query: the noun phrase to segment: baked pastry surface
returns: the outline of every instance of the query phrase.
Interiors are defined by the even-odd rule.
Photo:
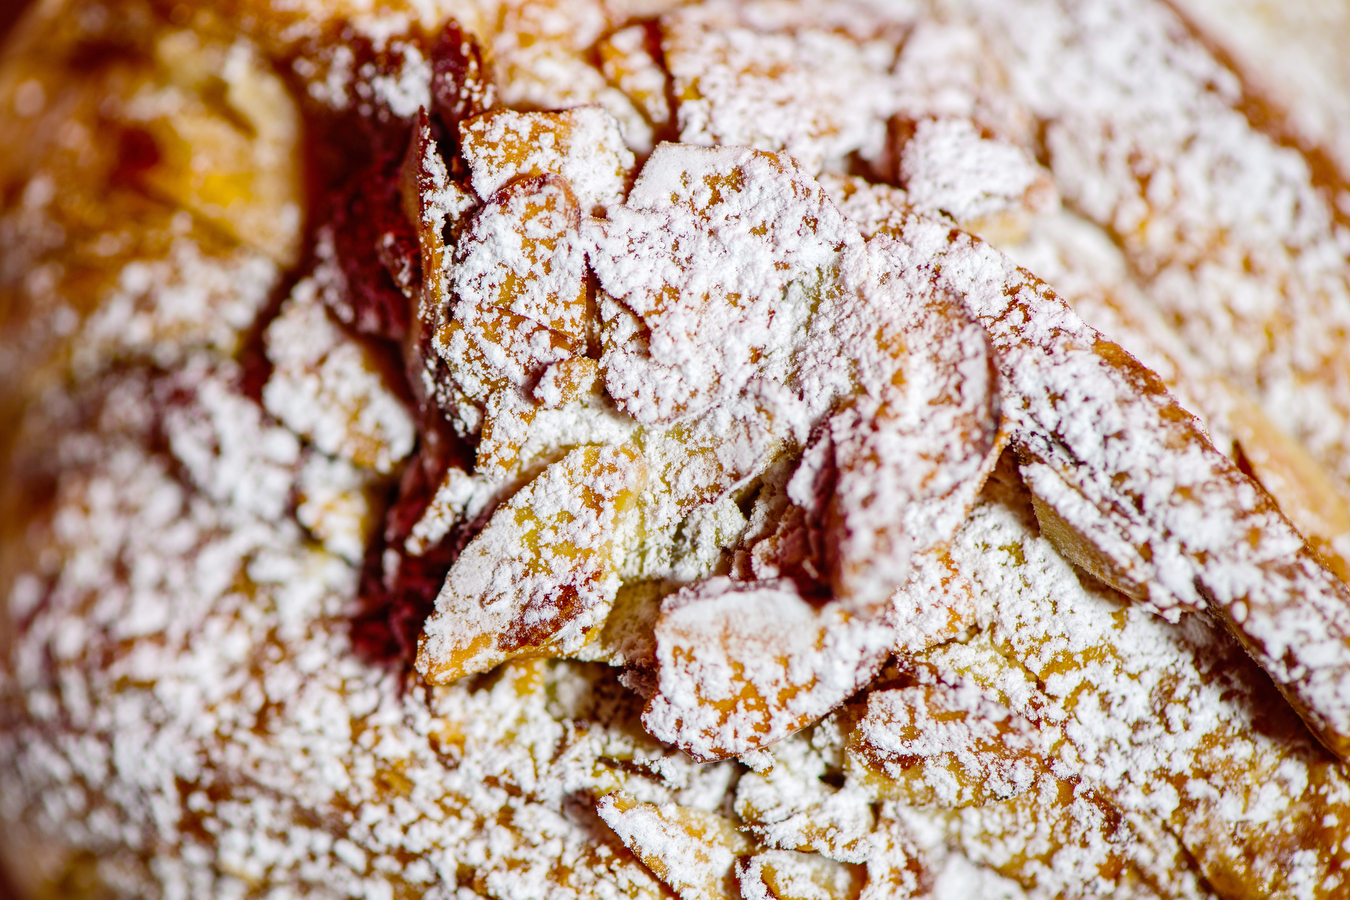
[[[1340,897],[1350,890],[1350,591],[1350,266],[1339,131],[1287,100],[1291,75],[1263,82],[1169,5],[1106,0],[680,3],[642,0],[455,3],[50,1],[28,15],[1,66],[0,421],[6,470],[0,512],[0,854],[32,896],[881,898],[886,897]]]

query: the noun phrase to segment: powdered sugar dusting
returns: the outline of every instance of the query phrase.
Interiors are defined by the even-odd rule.
[[[777,740],[827,713],[869,681],[892,644],[892,634],[886,626],[848,615],[835,603],[819,609],[803,599],[790,581],[739,583],[712,577],[665,600],[655,633],[659,678],[658,693],[648,705],[642,722],[654,736],[679,746],[698,760],[736,755]]]
[[[453,566],[419,643],[418,669],[432,681],[443,682],[486,669],[515,656],[549,649],[558,654],[575,652],[596,635],[618,590],[619,534],[623,518],[647,473],[632,448],[577,448],[549,468],[498,510]]]
[[[716,803],[716,771],[698,773],[638,732],[617,726],[604,735],[560,724],[606,701],[587,693],[596,673],[557,673],[536,662],[503,671],[493,688],[457,686],[432,695],[406,690],[400,678],[353,655],[343,617],[355,586],[356,568],[310,543],[284,508],[302,458],[299,442],[230,385],[234,370],[196,367],[159,382],[128,381],[101,421],[105,444],[96,462],[63,475],[49,546],[59,551],[51,569],[39,569],[41,601],[26,620],[1,695],[9,723],[0,739],[6,816],[26,808],[25,823],[6,833],[16,840],[41,829],[101,854],[97,876],[141,894],[155,889],[228,896],[261,879],[303,891],[378,896],[387,889],[437,893],[480,885],[500,896],[594,896],[599,889],[655,898],[661,889],[645,870],[607,845],[594,845],[589,826],[566,813],[565,795],[575,790],[630,790],[658,802]],[[167,401],[162,420],[170,456],[146,450],[142,442],[159,417],[118,418],[117,409],[141,413]],[[623,767],[634,758],[648,761],[650,774],[633,776]],[[557,707],[555,676],[576,699]],[[77,449],[84,437],[72,432],[57,447]],[[509,832],[493,826],[503,810],[514,819]],[[558,876],[560,858],[576,871]]]
[[[786,851],[767,851],[739,861],[737,869],[737,882],[744,900],[774,900],[783,895],[814,900],[857,895],[862,887],[855,872],[846,865],[819,855]]]
[[[1208,898],[1231,887],[1289,900],[1344,894],[1346,778],[1224,631],[1183,609],[1213,608],[1333,747],[1349,732],[1346,596],[1261,489],[1210,447],[1209,437],[1262,480],[1322,553],[1338,545],[1336,482],[1347,409],[1338,358],[1345,239],[1303,156],[1252,129],[1239,110],[1247,90],[1159,4],[1092,0],[886,2],[589,0],[457,4],[462,48],[477,34],[506,105],[441,134],[445,60],[427,49],[446,12],[441,2],[301,3],[252,5],[242,26],[319,100],[399,137],[419,118],[398,188],[420,245],[396,262],[415,325],[405,344],[418,423],[375,354],[327,317],[354,323],[332,229],[319,222],[312,269],[264,332],[270,379],[249,348],[242,368],[227,360],[253,328],[294,247],[267,234],[298,234],[286,94],[248,42],[205,43],[180,26],[153,47],[164,75],[129,108],[168,157],[155,164],[140,137],[96,127],[118,104],[76,115],[0,224],[15,239],[0,276],[56,312],[37,328],[78,363],[24,414],[15,465],[54,494],[24,537],[25,567],[3,607],[17,635],[0,680],[0,808],[12,846],[60,879],[137,896],[583,897],[1133,897]],[[355,598],[384,491],[420,439],[416,468],[384,558],[449,570],[417,662],[439,685],[369,660]],[[107,139],[109,164],[163,167],[133,177],[191,213],[66,199],[99,166],[65,165],[83,130]],[[1159,370],[1161,382],[1006,259],[927,214],[1012,246],[1091,320]],[[45,123],[66,94],[41,70],[0,114]],[[218,191],[243,162],[271,159],[235,207]],[[633,186],[634,150],[668,127],[701,146],[658,146]],[[84,213],[105,210],[128,230],[83,236]],[[1208,434],[1162,390],[1164,381],[1207,418]],[[266,228],[239,228],[259,207],[276,211]],[[88,270],[102,306],[74,296]]]
[[[585,214],[621,201],[634,157],[624,145],[616,120],[599,107],[585,106],[559,113],[522,113],[504,109],[491,111],[461,125],[462,151],[473,172],[472,185],[480,198],[485,200],[512,178],[552,173],[565,178]]]
[[[1350,289],[1342,263],[1347,240],[1327,196],[1315,188],[1307,159],[1252,128],[1237,106],[1242,98],[1242,83],[1190,36],[1171,10],[1161,4],[1031,2],[1012,4],[950,3],[975,30],[987,51],[1002,64],[1011,94],[1033,114],[1051,123],[1046,135],[1049,164],[1066,199],[1117,237],[1150,299],[1177,327],[1189,347],[1208,365],[1253,395],[1277,425],[1306,443],[1325,466],[1347,479],[1346,424],[1350,419],[1350,375],[1341,349],[1350,321]]]
[[[746,849],[748,843],[726,819],[716,814],[669,805],[638,803],[622,794],[611,794],[601,799],[597,807],[600,816],[639,857],[676,891],[681,900],[733,900],[731,872],[736,857]]]
[[[895,58],[894,44],[885,40],[857,42],[837,33],[804,29],[791,34],[758,32],[744,27],[706,26],[697,11],[670,15],[662,21],[662,48],[673,79],[681,141],[705,146],[742,145],[788,153],[808,171],[817,172],[827,165],[838,167],[850,152],[870,158],[881,153],[887,118],[895,109],[894,86],[888,75]]]
[[[267,353],[275,369],[262,391],[266,410],[324,452],[387,473],[411,452],[416,435],[412,418],[401,400],[385,382],[386,378],[373,354],[330,320],[313,281],[305,280],[298,285],[266,332]]]
[[[923,656],[940,682],[955,686],[970,678],[1044,732],[1039,744],[1025,744],[1007,761],[1049,766],[1057,778],[1081,778],[1124,812],[1166,823],[1212,878],[1241,877],[1277,894],[1308,877],[1324,884],[1325,896],[1333,896],[1340,878],[1330,857],[1317,861],[1287,856],[1276,848],[1306,828],[1320,828],[1322,802],[1338,808],[1350,795],[1340,767],[1303,736],[1292,715],[1253,730],[1270,690],[1242,666],[1242,651],[1199,617],[1179,629],[1122,602],[1119,596],[1083,585],[1073,570],[1037,532],[1026,494],[996,483],[957,539],[952,556],[981,589],[982,617],[990,629],[989,639],[945,645]],[[991,843],[985,853],[1009,855],[1015,845]],[[1006,667],[1011,657],[1025,665],[1025,677]],[[944,778],[926,779],[929,790],[941,790]],[[1327,821],[1344,828],[1339,813]],[[905,777],[925,780],[916,768]],[[1066,841],[1057,852],[1074,853]],[[997,828],[996,817],[983,827]]]
[[[952,235],[941,225],[914,219],[905,225],[902,252],[960,294],[991,331],[1009,401],[1005,409],[1018,450],[1027,457],[1027,478],[1037,496],[1090,542],[1099,534],[1107,544],[1107,555],[1126,560],[1121,586],[1128,591],[1142,585],[1150,602],[1160,611],[1208,603],[1230,620],[1235,630],[1330,746],[1344,748],[1350,729],[1350,627],[1345,585],[1317,563],[1299,536],[1263,492],[1214,449],[1147,370],[1087,327],[1047,288],[980,243]],[[1116,565],[1098,566],[1078,553],[1076,558],[1113,582]]]
[[[641,320],[650,335],[645,347],[622,330],[623,320],[605,322],[611,337],[602,360],[608,392],[638,421],[653,424],[704,412],[720,401],[737,394],[756,373],[782,371],[818,293],[830,290],[842,249],[859,242],[820,191],[786,159],[752,151],[664,145],[653,153],[624,206],[587,232],[596,247],[589,257],[602,287]]]
[[[998,242],[1015,240],[1028,228],[1028,218],[1058,203],[1052,179],[1024,150],[1008,142],[983,138],[970,119],[949,119],[919,121],[911,138],[902,146],[899,171],[909,202],[919,211],[946,215],[965,229]]]
[[[986,698],[974,684],[954,686],[926,686],[874,692],[868,696],[867,711],[854,737],[871,766],[876,766],[901,788],[895,798],[914,806],[940,805],[949,809],[1013,797],[1031,788],[1039,772],[1035,757],[1042,747],[1033,724],[1009,712],[997,699]]]
[[[152,359],[164,366],[179,362],[186,346],[206,346],[228,353],[237,349],[242,336],[263,306],[281,274],[274,263],[265,256],[242,248],[221,252],[187,238],[174,239],[165,258],[129,261],[120,271],[116,283],[84,325],[72,361],[78,372],[91,376],[113,359],[128,356]]]

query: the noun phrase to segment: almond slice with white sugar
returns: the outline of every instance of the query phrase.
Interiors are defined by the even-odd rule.
[[[737,583],[725,578],[711,578],[666,599],[655,630],[659,685],[643,716],[643,723],[655,737],[675,744],[698,760],[712,760],[742,754],[783,738],[824,715],[870,681],[891,648],[892,631],[881,622],[851,615],[835,601],[818,607],[805,599],[791,581]]]
[[[682,900],[736,900],[738,893],[732,867],[738,858],[751,852],[752,844],[727,818],[716,813],[677,805],[640,802],[625,793],[615,792],[600,798],[596,805],[599,816],[640,859]]]
[[[483,531],[472,540],[453,565],[419,642],[417,668],[431,682],[442,683],[489,668],[517,656],[556,655],[575,651],[597,635],[618,590],[619,530],[647,474],[640,458],[631,447],[578,447],[549,467],[495,511]]]

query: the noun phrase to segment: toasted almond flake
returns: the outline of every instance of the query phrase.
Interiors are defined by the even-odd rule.
[[[1314,179],[1308,157],[1257,127],[1248,116],[1251,99],[1236,73],[1213,55],[1168,4],[1139,5],[1118,0],[1090,4],[1028,0],[1016,3],[955,2],[948,7],[1002,71],[1009,98],[1051,126],[1045,140],[1049,166],[1066,201],[1109,232],[1120,245],[1149,302],[1171,322],[1188,346],[1209,368],[1250,394],[1281,429],[1294,437],[1343,482],[1350,476],[1350,453],[1346,453],[1350,405],[1350,366],[1342,349],[1350,324],[1350,283],[1343,263],[1347,237],[1332,202],[1343,175],[1325,190]]]
[[[578,235],[579,213],[569,184],[557,176],[546,175],[514,180],[490,196],[475,216],[457,251],[451,284],[461,303],[503,309],[580,342],[585,340],[585,263]]]
[[[875,253],[874,275],[862,292],[867,307],[862,320],[877,319],[876,333],[853,346],[863,392],[833,415],[826,426],[837,474],[828,514],[830,532],[827,544],[834,593],[852,612],[877,608],[912,576],[914,555],[939,547],[955,533],[1001,450],[992,362],[984,333],[952,297],[910,293],[901,273],[888,273]]]
[[[983,138],[972,120],[951,118],[920,121],[900,151],[900,177],[909,202],[919,211],[947,215],[964,230],[974,233],[997,245],[1018,242],[1028,229],[1031,217],[1056,207],[1059,201],[1051,174],[1042,168],[1021,148],[1005,141]]]
[[[521,112],[505,109],[492,110],[461,124],[461,148],[472,173],[472,184],[480,199],[486,200],[514,178],[552,174],[562,177],[570,185],[582,212],[586,214],[622,201],[634,156],[624,145],[617,121],[600,107],[582,107],[558,113]]]
[[[842,250],[859,240],[820,191],[789,159],[749,150],[661,145],[648,160],[626,203],[587,231],[594,244],[589,256],[602,288],[623,307],[606,317],[607,341],[602,363],[608,391],[630,415],[646,425],[703,413],[722,400],[735,396],[756,374],[781,370],[820,293],[831,290]],[[620,315],[625,309],[638,320],[630,324]]]
[[[330,458],[318,453],[310,453],[298,475],[296,519],[322,543],[325,549],[354,564],[360,563],[377,525],[375,488],[378,483],[368,470],[362,470],[343,460]]]
[[[484,671],[517,656],[573,653],[598,634],[618,589],[619,528],[647,474],[637,453],[629,447],[579,447],[548,468],[495,512],[482,532],[468,545],[452,567],[418,644],[417,669],[432,682],[444,683],[468,674]]]
[[[845,900],[858,895],[861,889],[860,878],[853,868],[821,856],[787,851],[768,851],[740,860],[737,865],[737,883],[744,900]]]
[[[672,804],[662,805],[637,802],[633,797],[614,792],[599,799],[596,809],[601,818],[681,900],[735,900],[737,893],[733,876],[733,865],[738,857],[750,851],[752,845],[724,816]]]
[[[649,702],[642,722],[653,735],[680,747],[696,759],[707,760],[737,755],[777,741],[830,711],[869,681],[891,647],[892,634],[886,626],[849,615],[835,602],[818,609],[801,597],[791,582],[737,583],[725,578],[711,578],[666,599],[655,631],[659,691]]]
[[[1031,788],[1041,771],[1042,740],[1033,725],[972,684],[955,686],[931,685],[872,692],[867,699],[867,711],[850,740],[850,761],[861,768],[861,780],[875,779],[873,789],[878,795],[899,800],[910,806],[940,805],[954,808],[1010,798]]]
[[[614,32],[603,39],[598,46],[602,71],[608,80],[626,94],[639,109],[649,128],[666,126],[671,121],[671,110],[667,98],[668,74],[651,54],[649,29],[642,25],[633,25]]]
[[[1344,850],[1338,837],[1324,845],[1335,848],[1317,859],[1286,853],[1283,847],[1308,843],[1313,832],[1350,825],[1340,810],[1350,797],[1342,765],[1322,749],[1218,624],[1194,615],[1177,627],[1080,575],[1039,531],[1026,489],[1006,474],[992,482],[951,549],[954,561],[976,585],[983,630],[968,641],[944,644],[923,654],[916,674],[924,684],[935,677],[951,684],[972,680],[1010,712],[1034,723],[1044,736],[1040,751],[1026,754],[1055,775],[1008,803],[965,812],[952,823],[981,855],[1010,874],[1051,885],[1071,883],[1112,856],[1150,878],[1176,878],[1179,853],[1198,853],[1201,872],[1213,883],[1251,883],[1271,893],[1292,892],[1286,884],[1323,884],[1316,896],[1335,897],[1344,876],[1331,870]],[[1204,896],[1182,881],[1179,896]]]
[[[975,607],[972,584],[956,567],[946,549],[929,551],[915,557],[915,569],[908,582],[891,596],[890,608],[886,612],[887,621],[896,631],[895,649],[901,653],[914,653],[959,637],[975,623]]]
[[[855,887],[869,900],[927,891],[939,898],[1108,895],[1201,898],[1238,889],[1280,898],[1341,896],[1345,781],[1241,655],[1198,616],[1169,625],[1104,591],[1045,541],[1143,597],[1154,561],[1123,539],[1113,553],[1080,485],[1046,460],[1025,459],[1020,474],[1036,485],[1040,536],[1022,498],[1017,527],[995,527],[986,496],[948,556],[911,552],[911,582],[883,606],[887,624],[909,629],[887,678],[925,679],[944,664],[1057,738],[1054,772],[1010,799],[943,814],[877,803],[856,785],[835,787],[857,705],[743,760],[697,766],[636,727],[636,705],[598,665],[519,659],[481,677],[419,690],[360,657],[347,628],[357,573],[315,508],[319,457],[239,392],[230,366],[208,375],[195,355],[234,352],[280,272],[267,254],[230,247],[181,214],[157,236],[110,191],[71,191],[119,140],[77,116],[59,131],[69,147],[20,140],[13,157],[79,148],[80,167],[47,165],[0,222],[8,271],[24,278],[24,303],[59,311],[40,328],[75,338],[74,383],[30,446],[62,460],[50,537],[38,528],[39,563],[12,596],[25,674],[0,673],[0,809],[21,859],[43,865],[54,854],[31,836],[60,834],[74,849],[64,883],[110,882],[125,894],[232,896],[276,888],[357,896],[654,897],[668,890],[614,842],[598,841],[585,799],[621,789],[637,800],[728,816],[730,794],[746,828],[767,846],[867,867]],[[1012,147],[1046,160],[1075,208],[1127,250],[1118,308],[1149,309],[1150,339],[1137,344],[1111,329],[1131,316],[1084,317],[1154,368],[1224,451],[1236,448],[1310,539],[1316,529],[1295,514],[1345,473],[1334,431],[1345,418],[1334,357],[1343,249],[1327,199],[1308,192],[1294,147],[1264,147],[1233,107],[1243,87],[1157,2],[712,2],[669,15],[708,39],[691,54],[712,59],[734,33],[746,48],[900,47],[896,73],[868,70],[899,89],[889,147],[848,169],[898,177],[911,123],[956,119],[984,162],[1013,163]],[[577,444],[631,445],[650,473],[616,539],[619,579],[642,578],[578,655],[630,666],[624,683],[652,687],[659,598],[756,550],[753,573],[819,589],[824,548],[796,557],[782,545],[823,534],[815,476],[788,498],[786,476],[823,417],[914,363],[861,340],[880,323],[856,302],[875,273],[857,235],[903,227],[906,204],[932,198],[841,177],[822,179],[845,222],[837,269],[791,338],[771,342],[774,359],[679,421],[633,422],[595,387],[597,319],[559,339],[537,303],[515,318],[455,308],[446,277],[477,198],[453,184],[425,127],[411,149],[404,194],[424,252],[416,379],[480,450],[482,472],[451,471],[411,543],[436,540],[498,503]],[[414,36],[440,27],[434,5],[367,10],[300,0],[283,11],[253,2],[256,41],[289,60],[316,100],[410,116],[427,93],[428,63]],[[627,129],[643,115],[595,64],[614,28],[657,31],[662,0],[510,0],[473,9],[474,27],[493,46],[507,101],[542,107],[601,102]],[[822,120],[850,121],[870,96],[818,99],[860,63],[837,52],[814,71],[779,53],[808,83],[779,123],[730,119],[776,90],[748,68],[723,67],[718,127],[837,148],[850,144]],[[1010,168],[938,186],[977,205],[997,199],[993,238],[1009,242],[1048,218],[1008,187],[1029,170]],[[752,520],[787,510],[802,521],[739,548],[743,504],[767,467],[782,467],[780,507],[762,490]],[[645,354],[646,323],[619,299],[601,296],[607,343]],[[347,28],[394,64],[381,72],[323,43]],[[1223,383],[1261,405],[1250,422],[1221,399]],[[71,97],[44,76],[43,123]],[[116,220],[115,230],[82,237],[83,211]],[[1240,596],[1228,609],[1235,622],[1259,623],[1262,611]],[[786,774],[800,746],[819,754],[820,769]],[[29,334],[7,340],[1,371],[27,373],[12,361]],[[1280,433],[1306,443],[1307,459],[1284,455]],[[828,475],[835,461],[819,452],[800,471]],[[75,309],[107,299],[83,331]],[[1227,231],[1215,243],[1207,218],[1217,209]],[[79,279],[107,271],[111,293]],[[937,179],[980,168],[948,164]],[[341,289],[316,272],[320,293]],[[222,130],[218,153],[239,146]]]

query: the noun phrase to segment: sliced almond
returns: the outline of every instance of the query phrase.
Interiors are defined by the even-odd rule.
[[[342,459],[335,459],[311,451],[297,475],[296,498],[296,518],[327,550],[344,558],[354,565],[361,563],[369,541],[378,527],[379,496],[384,480],[368,469],[361,469]]]
[[[536,379],[551,365],[574,356],[577,348],[575,341],[532,320],[496,307],[480,307],[472,301],[459,301],[452,307],[452,318],[441,326],[435,337],[436,350],[445,362],[447,374],[456,391],[473,403],[482,405],[494,391],[509,385],[524,387]]]
[[[819,855],[789,851],[768,851],[740,860],[736,868],[737,881],[743,900],[854,900],[862,890],[862,877],[856,868]]]
[[[602,71],[607,79],[628,97],[642,114],[649,126],[661,127],[670,123],[671,111],[667,98],[668,75],[658,60],[653,56],[651,43],[652,33],[645,25],[633,25],[614,32],[601,40],[597,46]]]
[[[457,251],[452,278],[453,290],[460,300],[481,307],[495,307],[533,321],[575,341],[578,347],[584,346],[586,330],[585,260],[578,233],[579,211],[569,184],[559,176],[544,175],[514,180],[493,194],[476,214]]]
[[[826,162],[837,162],[855,151],[868,158],[880,153],[885,137],[885,123],[896,101],[889,71],[895,59],[894,44],[885,40],[859,41],[837,31],[803,28],[795,33],[773,33],[703,21],[705,14],[696,8],[691,14],[675,13],[662,20],[662,50],[672,76],[681,141],[704,145],[744,145],[791,154],[809,171],[818,172]]]
[[[315,279],[304,279],[298,284],[264,334],[264,342],[273,370],[263,389],[263,403],[267,411],[325,453],[386,474],[411,453],[416,439],[416,429],[411,413],[390,382],[392,377],[373,350],[333,322],[319,296]]]
[[[828,434],[837,474],[828,517],[830,580],[836,596],[853,612],[876,609],[912,576],[914,556],[944,545],[960,527],[1001,450],[992,355],[982,329],[951,296],[911,292],[895,273],[884,272],[868,281],[863,296],[881,326],[869,334],[870,345],[856,349],[864,391],[829,421]]]
[[[585,283],[586,264],[577,233],[578,212],[569,185],[557,176],[545,175],[512,182],[491,197],[475,216],[456,248],[450,292],[454,298],[433,341],[457,390],[477,404],[484,404],[493,393],[509,385],[525,389],[550,366],[583,352],[588,328]]]
[[[673,804],[642,803],[627,794],[616,792],[601,797],[597,803],[597,813],[628,848],[682,900],[739,900],[733,870],[737,858],[751,853],[752,843],[735,828],[731,821],[719,814]]]
[[[910,832],[900,821],[888,815],[879,818],[875,839],[878,848],[866,860],[866,879],[858,900],[900,900],[930,897],[934,883],[934,875],[930,867],[928,855],[920,847]]]
[[[585,357],[571,357],[549,367],[540,381],[550,383],[546,389],[567,400],[554,407],[541,403],[513,385],[500,386],[489,398],[477,449],[476,470],[483,476],[499,481],[555,458],[567,447],[583,444],[608,444],[617,446],[630,440],[636,432],[635,423],[617,411],[603,394],[595,361]]]
[[[663,144],[653,152],[624,205],[588,227],[591,264],[611,304],[602,307],[606,345],[602,361],[608,391],[624,410],[644,424],[667,424],[704,413],[740,393],[756,376],[783,379],[795,364],[791,353],[805,336],[807,322],[821,297],[837,290],[844,249],[862,246],[856,231],[844,221],[820,189],[789,157],[739,148]]]
[[[984,136],[976,123],[963,117],[944,116],[918,121],[900,152],[900,175],[910,204],[920,211],[948,216],[962,228],[1000,247],[1014,244],[1026,237],[1033,216],[1057,208],[1059,200],[1051,173],[1042,167],[1022,148],[1004,140]]]
[[[826,774],[796,752],[803,740],[800,733],[766,751],[773,765],[767,772],[745,772],[737,786],[735,809],[746,825],[746,829],[769,848],[817,854],[845,863],[858,864],[866,862],[878,849],[876,807],[867,794],[853,786],[840,790],[827,785],[821,777]]]
[[[598,106],[581,106],[562,112],[520,112],[499,107],[460,124],[460,148],[471,170],[472,185],[480,198],[488,199],[511,180],[552,174],[564,178],[570,184],[583,213],[589,215],[596,210],[622,201],[634,156],[624,145],[617,120]]]
[[[486,670],[510,658],[537,655],[559,655],[576,651],[599,633],[619,586],[617,569],[621,560],[620,527],[645,479],[645,466],[632,447],[578,447],[549,467],[495,511],[484,529],[468,545],[452,567],[419,642],[417,668],[430,682],[441,683]]]
[[[412,526],[404,544],[404,551],[413,556],[420,556],[437,545],[448,536],[454,527],[466,521],[471,521],[490,508],[501,492],[501,485],[481,475],[471,474],[455,465],[449,465],[430,502],[419,518]]]
[[[656,629],[656,651],[659,673],[657,693],[649,702],[642,722],[656,738],[675,744],[698,760],[713,760],[743,754],[781,739],[831,711],[870,680],[889,650],[893,638],[887,626],[850,615],[834,602],[818,608],[803,598],[790,580],[742,583],[720,577],[703,581],[665,600]]]
[[[435,382],[438,367],[431,344],[443,319],[450,314],[451,297],[447,264],[471,213],[478,204],[476,198],[449,178],[448,168],[438,149],[426,110],[420,110],[400,175],[400,189],[405,214],[416,230],[421,264],[422,282],[414,309],[414,327],[410,328],[405,351],[410,369],[410,382],[415,390],[422,389],[421,401],[434,396],[436,384],[424,384],[427,375]]]
[[[906,585],[893,594],[886,613],[887,621],[895,631],[895,647],[898,653],[916,653],[959,637],[976,623],[976,607],[972,582],[958,569],[947,550],[933,550],[914,557],[914,571]]]
[[[1286,434],[1254,403],[1235,387],[1226,385],[1233,402],[1227,422],[1243,458],[1254,476],[1277,501],[1281,511],[1295,525],[1326,564],[1344,581],[1350,581],[1350,501],[1344,490],[1304,447]]]
[[[1040,753],[1041,743],[1034,725],[970,683],[957,687],[933,684],[870,693],[866,712],[849,739],[848,762],[852,773],[879,796],[913,806],[963,807],[1011,797],[1031,788],[1044,766]]]

